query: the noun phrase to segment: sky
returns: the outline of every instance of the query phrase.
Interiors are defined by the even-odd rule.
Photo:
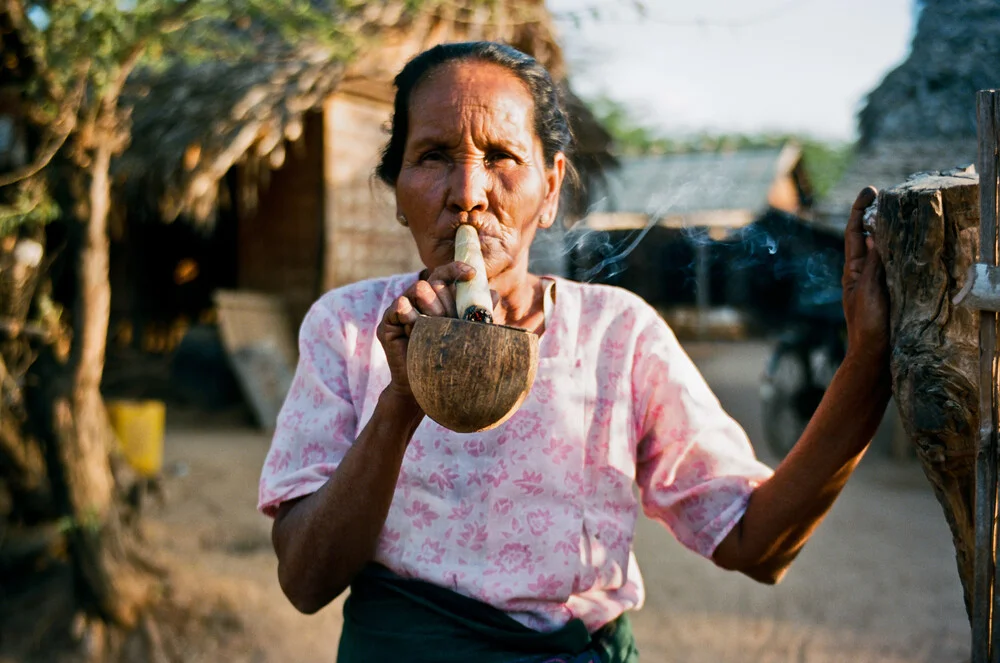
[[[866,93],[907,56],[916,18],[913,0],[642,0],[647,17],[632,10],[632,0],[546,0],[555,16],[570,66],[573,87],[586,99],[603,94],[626,104],[641,123],[673,136],[700,131],[757,133],[767,131],[787,131],[835,141],[855,139],[856,115]],[[591,18],[591,8],[598,8],[599,18]]]

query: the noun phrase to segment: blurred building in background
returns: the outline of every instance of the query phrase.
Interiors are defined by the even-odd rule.
[[[842,239],[812,224],[812,185],[799,147],[788,143],[783,148],[691,153],[623,158],[620,169],[609,176],[605,196],[585,222],[586,228],[607,233],[589,240],[591,247],[578,262],[578,269],[634,291],[658,308],[678,333],[707,333],[737,335],[779,329],[792,318],[833,309],[827,313],[838,316]]]
[[[853,158],[842,178],[815,206],[815,225],[842,235],[856,196],[868,184],[882,189],[898,185],[914,173],[964,168],[976,163],[977,153],[976,91],[1000,87],[1000,74],[994,64],[1000,60],[1000,5],[994,0],[921,0],[919,18],[908,58],[871,91],[859,115],[859,138]],[[774,452],[783,456],[797,440],[815,410],[847,348],[842,326],[805,325],[781,339],[768,365],[761,388],[765,427],[764,438]],[[909,457],[913,452],[893,407],[889,418],[896,421],[891,445],[894,457]]]
[[[212,342],[219,321],[229,356],[252,347],[280,346],[254,371],[262,376],[294,361],[294,333],[310,305],[326,290],[363,279],[421,268],[409,231],[397,224],[391,193],[373,177],[392,113],[393,77],[412,56],[438,43],[482,39],[506,42],[538,58],[556,76],[568,101],[578,146],[574,159],[585,186],[567,194],[564,208],[570,216],[587,208],[587,184],[600,181],[603,170],[614,162],[608,151],[610,137],[572,90],[551,19],[541,0],[505,0],[487,8],[476,2],[448,4],[447,13],[403,11],[403,3],[387,3],[366,9],[366,30],[377,44],[346,64],[328,58],[323,49],[302,44],[294,57],[267,58],[265,48],[242,61],[193,65],[179,63],[161,72],[140,72],[129,81],[129,100],[133,104],[134,140],[114,168],[120,204],[115,214],[112,251],[113,308],[107,386],[133,390],[137,373],[150,385],[151,363],[135,361],[138,354],[174,359],[160,364],[161,377],[176,381],[178,361],[201,373],[183,378],[209,398],[208,366],[219,365],[220,347]],[[223,393],[226,376],[220,371],[216,392]],[[561,244],[561,238],[553,233],[549,247]],[[549,257],[543,245],[538,259]]]

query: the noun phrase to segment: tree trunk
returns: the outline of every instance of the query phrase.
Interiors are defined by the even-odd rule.
[[[103,618],[123,627],[132,628],[137,624],[141,607],[146,602],[149,586],[144,577],[128,560],[129,533],[124,530],[116,498],[115,479],[111,464],[115,440],[100,391],[104,362],[110,310],[109,249],[107,226],[111,197],[109,171],[112,152],[108,141],[98,143],[89,167],[89,195],[84,242],[79,256],[76,331],[78,346],[71,395],[55,403],[53,414],[68,508],[77,526],[71,536],[75,564],[89,597]]]
[[[147,614],[153,584],[160,574],[141,547],[132,516],[130,473],[116,452],[114,434],[100,393],[110,313],[108,216],[111,208],[111,157],[124,147],[129,125],[128,115],[117,107],[123,84],[145,48],[143,39],[131,46],[102,98],[84,98],[92,81],[84,65],[76,103],[63,106],[75,119],[57,145],[70,138],[50,165],[37,176],[41,185],[69,181],[72,199],[59,201],[74,214],[78,227],[71,218],[65,256],[76,270],[63,286],[71,283],[76,301],[61,302],[74,312],[72,348],[63,334],[48,335],[48,326],[60,327],[58,307],[34,306],[46,322],[29,330],[23,318],[29,313],[39,274],[6,269],[3,259],[11,240],[0,238],[0,462],[0,660],[14,651],[14,660],[50,660],[70,638],[89,660],[128,660],[136,638],[150,640],[142,653],[133,653],[131,660],[158,660],[163,652]],[[41,586],[57,596],[47,602],[38,600]],[[15,275],[17,282],[3,282],[4,275]],[[54,125],[42,128],[43,133],[61,128]]]
[[[91,166],[89,194],[90,199],[84,244],[79,259],[79,295],[76,333],[79,338],[78,359],[74,379],[72,396],[77,443],[71,453],[77,461],[71,465],[78,476],[71,482],[74,506],[79,510],[90,509],[102,521],[107,518],[112,507],[114,482],[109,463],[112,438],[106,412],[100,395],[110,311],[109,242],[107,235],[107,221],[110,205],[109,167],[111,154],[106,148],[98,147]]]
[[[878,250],[884,261],[891,302],[892,368],[893,392],[907,433],[951,528],[967,609],[971,615],[975,542],[974,508],[979,398],[979,325],[977,312],[951,302],[963,284],[968,269],[978,255],[979,227],[978,176],[964,171],[921,175],[880,194],[878,215],[873,231]]]
[[[26,286],[39,280],[23,278],[23,270],[5,269],[0,259],[0,279],[10,286],[14,274],[19,315],[0,338],[0,386],[4,386],[0,409],[0,487],[9,495],[7,512],[0,511],[0,572],[10,575],[0,581],[0,656],[25,651],[25,643],[12,640],[38,637],[39,632],[49,644],[66,642],[73,611],[87,615],[85,645],[91,660],[117,656],[127,633],[137,634],[154,579],[138,545],[137,532],[123,520],[131,507],[125,501],[128,474],[115,464],[115,439],[100,392],[110,309],[108,218],[111,198],[109,174],[112,140],[98,146],[76,175],[87,204],[81,206],[81,234],[67,246],[68,258],[76,263],[76,296],[72,361],[65,363],[51,347],[38,349],[39,359],[31,366],[29,379],[22,379],[28,365],[20,361],[16,377],[8,375],[11,362],[28,347],[25,319],[33,293]],[[34,588],[45,582],[45,577],[60,578],[59,567],[72,568],[72,581],[45,585],[68,595],[39,603]],[[17,619],[37,625],[28,630],[9,630]]]
[[[35,331],[26,321],[39,280],[44,249],[36,229],[23,229],[17,233],[0,238],[0,480],[8,493],[7,507],[0,507],[0,516],[21,522],[43,516],[51,510],[47,468],[41,447],[23,431],[27,416],[21,382],[35,356],[29,336]]]

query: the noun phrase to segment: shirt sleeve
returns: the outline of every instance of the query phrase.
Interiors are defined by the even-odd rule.
[[[719,544],[744,515],[751,492],[774,472],[758,460],[744,430],[723,408],[668,326],[658,317],[643,328],[637,341],[633,373],[633,394],[637,431],[637,479],[644,512],[667,527],[683,545],[709,559]]]
[[[263,467],[259,486],[258,509],[272,518],[282,502],[313,493],[324,485],[336,469],[355,439],[356,415],[349,387],[343,325],[325,300],[319,300],[308,312],[301,326],[299,336],[299,359],[293,381],[279,414],[273,439]]]

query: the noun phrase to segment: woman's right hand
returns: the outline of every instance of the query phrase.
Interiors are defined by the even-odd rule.
[[[456,261],[436,268],[427,276],[418,281],[388,307],[377,329],[377,336],[384,349],[391,375],[389,388],[401,396],[412,398],[407,376],[407,348],[410,333],[419,315],[446,317],[457,317],[455,298],[455,284],[460,281],[469,281],[475,276],[475,270],[464,263]]]

